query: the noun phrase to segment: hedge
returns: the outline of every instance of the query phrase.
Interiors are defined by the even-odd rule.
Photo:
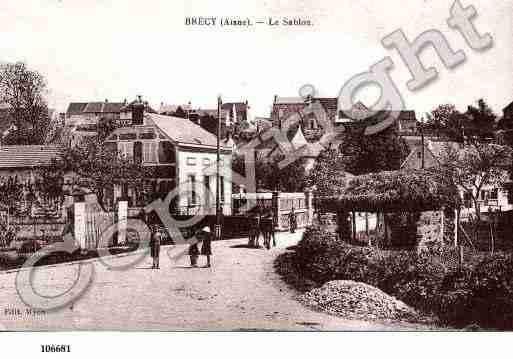
[[[302,240],[298,244],[291,259],[293,263],[290,267],[297,271],[297,276],[318,286],[333,280],[352,280],[364,282],[378,288],[426,314],[437,316],[441,324],[450,326],[463,327],[473,324],[486,328],[505,329],[513,329],[513,258],[511,254],[501,254],[489,255],[477,260],[477,264],[461,268],[444,264],[438,256],[427,254],[418,255],[414,252],[406,251],[383,251],[372,248],[352,246],[339,240],[336,235],[325,231],[318,226],[306,230]]]

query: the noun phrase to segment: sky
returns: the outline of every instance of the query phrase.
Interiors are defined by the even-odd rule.
[[[155,108],[161,103],[176,104],[191,102],[195,107],[215,108],[217,95],[221,94],[224,102],[248,100],[255,116],[268,116],[274,95],[297,96],[301,85],[313,84],[319,96],[336,97],[346,81],[389,55],[395,64],[391,75],[409,109],[415,110],[419,118],[439,104],[452,102],[461,110],[483,96],[498,114],[513,100],[513,0],[461,0],[463,6],[473,5],[479,14],[473,22],[481,34],[490,33],[495,41],[493,47],[481,53],[470,49],[460,34],[447,26],[452,0],[244,0],[145,0],[3,0],[0,4],[0,62],[23,61],[46,76],[50,92],[48,96],[49,106],[63,112],[71,101],[116,101],[131,100],[140,94]],[[425,88],[415,92],[408,91],[406,84],[411,77],[407,68],[395,50],[387,50],[381,44],[381,39],[399,28],[412,40],[426,30],[437,29],[445,35],[454,50],[464,50],[467,62],[451,70],[445,68],[432,49],[426,49],[420,56],[427,66],[433,65],[438,68],[438,79]],[[254,21],[298,17],[312,20],[313,27],[272,27],[261,25],[247,28],[205,27],[185,26],[185,18],[191,16],[248,17]],[[380,93],[374,87],[361,92],[358,98],[368,105],[375,102]]]

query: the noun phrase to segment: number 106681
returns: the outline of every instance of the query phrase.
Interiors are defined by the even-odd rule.
[[[70,345],[41,345],[41,352],[46,353],[59,353],[70,352]]]

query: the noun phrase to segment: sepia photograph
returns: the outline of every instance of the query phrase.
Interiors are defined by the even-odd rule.
[[[392,332],[505,332],[513,330],[513,0],[393,0],[292,0],[240,1],[2,0],[0,4],[0,332],[234,332]],[[37,340],[36,354],[73,352],[70,344]]]

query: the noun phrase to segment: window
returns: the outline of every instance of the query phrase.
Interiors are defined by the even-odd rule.
[[[491,190],[489,195],[489,199],[492,200],[497,200],[498,198],[498,190],[499,189],[495,188]]]
[[[143,145],[143,161],[146,163],[156,163],[157,161],[157,143],[155,142],[145,142]]]
[[[205,200],[205,207],[209,209],[210,205],[211,199],[210,201],[211,193],[211,189],[210,176],[204,176]]]
[[[155,137],[156,137],[154,132],[142,132],[144,133],[140,133],[139,136],[140,139],[155,139]]]
[[[133,142],[119,142],[118,145],[118,151],[121,157],[124,158],[130,159],[133,158],[133,152],[134,154],[133,147]]]
[[[203,165],[206,166],[210,166],[211,162],[209,158],[204,158],[203,161]]]
[[[171,142],[165,141],[160,141],[158,146],[160,147],[158,148],[159,154],[159,163],[166,164],[174,163],[175,161],[175,150]]]
[[[187,165],[196,165],[196,158],[194,157],[187,157]]]
[[[122,140],[135,140],[137,137],[135,133],[125,133],[123,134],[119,134],[119,139]]]
[[[195,175],[190,175],[188,176],[189,188],[189,205],[195,205],[196,203],[196,179]]]

